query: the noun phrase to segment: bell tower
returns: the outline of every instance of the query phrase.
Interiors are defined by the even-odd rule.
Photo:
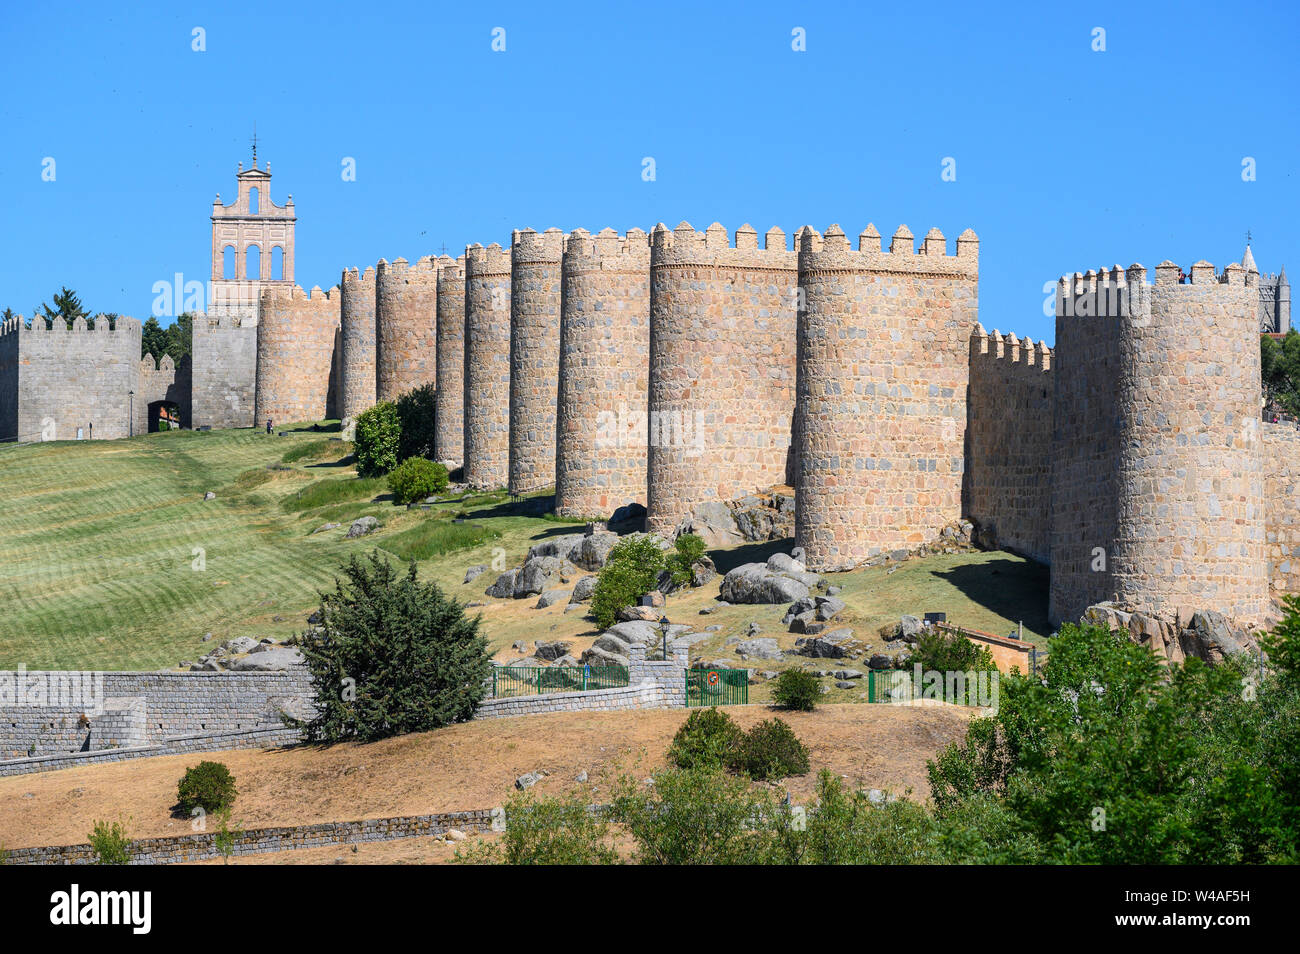
[[[258,168],[256,137],[253,138],[252,168],[245,170],[241,161],[237,169],[237,195],[233,203],[224,206],[218,193],[212,208],[212,255],[210,316],[234,316],[255,325],[261,288],[266,285],[292,286],[294,278],[294,235],[296,216],[292,195],[283,206],[274,204],[270,194],[271,172],[268,164]]]

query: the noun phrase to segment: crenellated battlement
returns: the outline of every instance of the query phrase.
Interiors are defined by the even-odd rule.
[[[662,223],[657,224],[651,235],[651,267],[692,266],[793,270],[797,264],[796,254],[788,249],[786,233],[775,226],[765,234],[763,250],[758,248],[758,232],[747,223],[736,230],[733,245],[724,226],[715,222],[703,232],[698,232],[687,222],[683,221],[671,231]]]
[[[28,327],[24,316],[18,316],[5,324],[3,334],[17,333],[27,336],[46,337],[103,336],[140,336],[142,331],[142,323],[137,319],[127,316],[119,316],[111,322],[108,318],[102,315],[97,317],[92,328],[83,318],[76,318],[71,326],[61,320],[56,320],[47,325],[43,317],[37,316]]]
[[[606,228],[594,235],[581,228],[572,231],[565,239],[564,255],[573,261],[590,260],[587,267],[602,268],[623,266],[627,257],[644,258],[648,266],[650,243],[650,234],[638,228],[630,229],[624,236],[611,228]]]
[[[1052,370],[1053,350],[1042,340],[1036,343],[1027,336],[1023,339],[1010,332],[1004,337],[996,328],[989,334],[978,321],[971,334],[971,354],[972,362],[978,359],[1015,364],[1020,364],[1043,371]]]
[[[540,234],[531,229],[516,230],[512,233],[511,258],[513,265],[524,265],[536,263],[559,263],[563,254],[565,241],[563,232],[557,228],[551,228]]]
[[[509,277],[512,261],[510,248],[503,248],[499,243],[493,243],[485,247],[477,243],[467,246],[465,254],[465,278]]]
[[[954,250],[950,255],[944,234],[935,227],[928,231],[917,248],[913,234],[906,225],[900,225],[891,239],[888,251],[884,251],[882,237],[871,223],[858,236],[856,251],[852,248],[848,237],[839,225],[831,225],[823,235],[806,226],[797,233],[797,246],[802,270],[850,269],[856,271],[960,277],[978,279],[979,238],[969,227],[958,236]]]

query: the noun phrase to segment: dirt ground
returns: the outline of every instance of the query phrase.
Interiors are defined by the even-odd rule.
[[[375,743],[273,750],[246,750],[141,759],[0,779],[0,848],[84,843],[95,821],[125,819],[132,838],[188,834],[191,820],[170,815],[184,769],[206,758],[227,764],[239,789],[233,820],[244,828],[466,810],[503,805],[519,775],[540,769],[551,773],[536,786],[538,793],[555,793],[580,786],[594,802],[600,800],[620,771],[645,776],[663,766],[665,749],[687,713],[683,710],[551,714],[474,722]],[[764,706],[729,707],[728,711],[743,728],[779,714],[809,747],[812,773],[786,782],[796,802],[809,798],[821,768],[840,774],[852,785],[928,796],[925,761],[961,735],[973,710],[857,704],[825,705],[812,713],[777,713]],[[589,781],[579,786],[574,777],[588,771]],[[328,860],[351,850],[347,847],[333,851]]]

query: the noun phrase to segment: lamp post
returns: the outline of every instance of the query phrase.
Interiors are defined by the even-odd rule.
[[[134,391],[129,389],[129,437],[133,437],[133,426],[134,422],[133,407],[133,401]]]
[[[665,615],[659,619],[659,626],[661,630],[662,638],[662,646],[663,660],[668,661],[667,650],[667,638],[670,626],[670,622],[667,616]]]

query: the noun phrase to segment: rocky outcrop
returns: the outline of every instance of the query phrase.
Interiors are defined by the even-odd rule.
[[[799,601],[809,597],[811,588],[823,582],[817,574],[809,573],[801,562],[785,554],[775,554],[764,564],[757,563],[745,564],[728,572],[721,583],[720,599],[733,604],[783,603]]]
[[[729,502],[709,502],[698,505],[687,519],[676,527],[675,536],[690,533],[700,536],[711,547],[728,547],[744,542],[762,542],[794,537],[794,495],[788,491],[773,490],[766,493],[749,495]]]
[[[1234,621],[1217,611],[1196,611],[1185,621],[1176,616],[1172,618],[1137,608],[1123,606],[1109,601],[1088,606],[1079,622],[1085,624],[1104,626],[1113,631],[1126,631],[1133,642],[1146,646],[1154,653],[1172,663],[1180,663],[1192,656],[1213,665],[1242,652],[1257,654],[1259,649],[1256,633],[1250,628]]]

